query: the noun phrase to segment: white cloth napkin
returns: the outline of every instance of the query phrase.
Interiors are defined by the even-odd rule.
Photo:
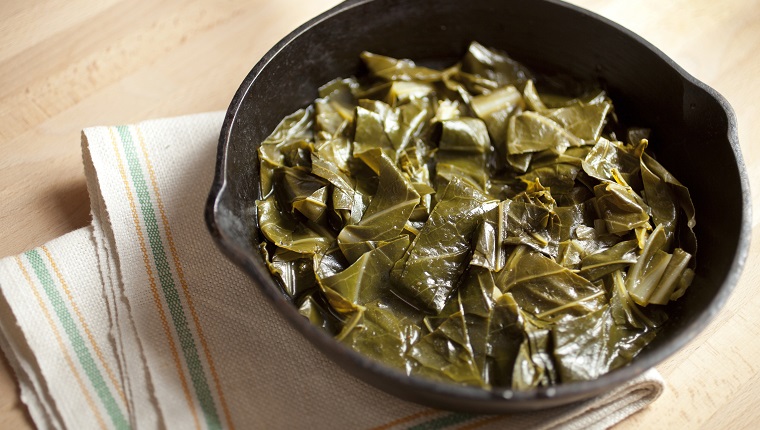
[[[577,428],[608,428],[657,399],[663,389],[662,379],[654,369],[611,393],[578,404],[535,413],[498,416],[480,416],[431,409],[394,398],[351,377],[317,351],[285,322],[246,276],[218,252],[203,222],[203,209],[213,175],[216,146],[224,113],[220,112],[143,122],[137,125],[89,128],[83,132],[83,155],[92,208],[93,224],[20,255],[0,260],[0,345],[15,371],[23,400],[39,429],[56,428],[309,429]]]

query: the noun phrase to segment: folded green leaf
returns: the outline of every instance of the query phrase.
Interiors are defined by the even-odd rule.
[[[615,244],[615,245],[602,251],[586,256],[581,262],[581,269],[579,274],[587,279],[594,281],[603,277],[608,274],[620,269],[625,268],[636,262],[638,258],[638,244],[636,240],[630,240]]]
[[[334,240],[330,235],[329,231],[322,230],[315,224],[301,223],[279,208],[273,196],[264,200],[256,201],[259,228],[266,239],[278,247],[303,254],[313,254],[325,251]]]
[[[273,168],[284,165],[293,165],[285,163],[285,154],[311,145],[307,142],[313,139],[314,110],[311,106],[306,109],[301,109],[288,116],[281,121],[269,137],[262,142],[258,150],[261,163],[260,171],[261,191],[263,196],[268,196],[272,189],[272,181],[271,176]]]
[[[505,252],[503,240],[502,228],[500,224],[500,207],[497,207],[483,214],[483,219],[475,234],[472,247],[473,253],[470,263],[471,266],[478,266],[496,273],[501,270],[505,262]]]
[[[646,145],[642,147],[636,147],[623,145],[622,143],[600,138],[588,154],[584,160],[582,166],[585,172],[590,176],[599,180],[606,181],[614,181],[613,170],[617,171],[624,180],[638,189],[636,182],[632,179],[638,176],[640,168],[640,164],[639,157]]]
[[[331,185],[330,189],[329,204],[327,209],[331,225],[338,230],[347,225],[357,224],[361,219],[366,209],[369,198],[362,193],[356,186],[355,181],[333,163],[327,160],[316,157],[313,153],[311,173],[316,176],[325,180]]]
[[[379,178],[378,189],[358,224],[345,226],[339,234],[337,239],[341,249],[350,262],[356,261],[363,253],[372,249],[371,242],[388,241],[400,235],[412,212],[420,201],[420,197],[413,187],[404,177],[392,161],[380,149],[372,149],[358,154],[359,158],[377,174]]]
[[[629,363],[655,335],[655,331],[645,326],[640,329],[615,318],[616,308],[622,310],[622,290],[615,289],[610,304],[590,314],[579,317],[553,328],[554,352],[562,382],[581,381],[595,379],[611,370]]]
[[[591,105],[603,103],[611,103],[611,101],[604,90],[596,88],[587,90],[581,96],[575,97],[569,97],[565,95],[548,93],[542,95],[542,101],[547,107],[551,109],[571,106],[580,104],[585,105]]]
[[[645,306],[650,303],[659,304],[666,304],[676,293],[675,298],[679,297],[690,283],[692,275],[689,271],[688,264],[692,255],[677,247],[672,254],[666,253],[667,241],[666,234],[663,225],[658,225],[647,240],[639,258],[629,271],[626,281],[626,287],[633,300],[641,306]]]
[[[548,109],[541,99],[534,84],[533,80],[527,81],[523,90],[523,96],[527,106],[529,109],[540,113]]]
[[[327,183],[321,178],[310,173],[306,169],[281,166],[274,169],[272,178],[274,182],[274,193],[280,206],[291,213],[294,212],[297,206],[303,207],[304,203],[307,199],[312,199],[315,205],[322,204],[324,209],[327,197],[326,190]],[[319,190],[323,190],[321,196]]]
[[[435,316],[428,316],[424,318],[425,327],[432,333],[438,331],[445,334],[445,327],[439,331],[440,327],[451,319],[455,319],[455,326],[462,317],[464,319],[465,337],[468,343],[462,351],[468,356],[461,359],[461,362],[473,362],[478,370],[482,385],[489,385],[491,368],[489,354],[492,348],[490,338],[492,310],[494,306],[492,296],[496,290],[491,272],[485,269],[476,266],[470,268],[465,275],[456,295],[451,298],[442,312]]]
[[[324,298],[318,295],[321,292],[317,291],[306,296],[299,307],[299,313],[306,318],[313,324],[334,336],[339,332],[342,326],[342,321],[330,312],[329,305],[324,302]]]
[[[561,230],[561,221],[554,209],[554,201],[546,189],[542,187],[540,183],[531,183],[527,191],[519,194],[513,199],[506,199],[499,204],[500,209],[501,229],[501,243],[511,245],[526,245],[553,258],[557,256]]]
[[[494,49],[490,49],[476,42],[472,42],[462,60],[461,67],[462,71],[482,77],[490,80],[496,82],[499,87],[510,85],[520,86],[532,78],[531,72],[524,66],[518,62],[510,58],[506,53]]]
[[[558,321],[587,314],[598,310],[604,303],[604,289],[558,264],[553,260],[522,245],[513,251],[503,270],[497,274],[496,284],[501,291],[511,293],[521,309],[540,319],[548,321]]]
[[[412,81],[395,81],[391,85],[385,98],[386,102],[393,106],[397,106],[412,102],[427,97],[435,96],[435,88],[431,83]]]
[[[347,124],[352,122],[354,118],[355,103],[353,100],[344,104],[328,98],[317,99],[314,103],[316,115],[315,116],[315,130],[319,133],[323,133],[329,136],[335,135],[339,131]]]
[[[486,153],[490,151],[490,142],[486,125],[483,121],[473,118],[450,119],[442,122],[442,135],[438,146],[440,151],[446,151],[466,153]]]
[[[469,260],[471,238],[480,222],[482,215],[497,205],[475,189],[454,178],[447,186],[420,233],[411,245],[407,256],[398,262],[394,268],[394,291],[404,300],[426,312],[437,313],[441,311],[464,271]]]
[[[349,163],[352,156],[351,152],[352,148],[350,139],[345,134],[349,125],[346,120],[333,135],[317,134],[323,138],[314,149],[312,156],[312,162],[314,155],[320,159],[330,163],[337,167],[341,172],[346,173],[350,172]]]
[[[532,111],[526,111],[520,114],[510,117],[507,136],[507,150],[509,155],[516,155],[528,153],[533,153],[546,150],[551,150],[558,154],[563,152],[571,146],[580,146],[584,143],[580,139],[569,132],[556,122]]]
[[[356,112],[356,127],[353,152],[355,156],[371,148],[381,148],[393,160],[397,160],[397,154],[409,146],[414,136],[420,133],[427,120],[433,116],[433,112],[429,100],[425,99],[415,99],[406,104],[394,108],[380,101],[361,100]]]
[[[470,105],[476,116],[485,122],[494,147],[502,156],[506,156],[507,152],[506,144],[507,134],[508,120],[510,116],[521,111],[525,108],[525,103],[519,91],[513,86],[507,86],[485,94],[470,98]]]
[[[488,329],[487,346],[488,357],[486,371],[486,380],[491,386],[508,387],[512,385],[513,374],[519,351],[520,346],[526,337],[524,330],[524,323],[517,304],[510,293],[499,295],[492,307]]]
[[[550,386],[560,382],[552,354],[552,334],[551,330],[534,325],[530,319],[526,319],[524,314],[522,314],[524,322],[525,338],[520,345],[514,366],[512,378],[512,388],[516,390],[527,390],[542,386]]]
[[[664,250],[667,245],[667,239],[663,225],[658,225],[648,237],[637,261],[629,270],[626,280],[626,286],[627,290],[633,299],[639,304],[643,306],[648,305],[648,300],[668,264],[670,257]]]
[[[436,165],[438,180],[438,189],[440,193],[449,181],[456,177],[464,180],[481,191],[485,190],[488,179],[488,173],[486,169],[486,164],[491,147],[486,126],[481,120],[473,118],[461,118],[443,121],[441,136],[436,157]]]
[[[649,208],[640,196],[633,191],[630,187],[616,183],[610,182],[597,185],[594,189],[596,197],[595,202],[600,218],[604,220],[607,230],[612,233],[621,235],[638,228],[649,228]]]
[[[360,56],[372,76],[388,81],[416,81],[431,82],[441,80],[441,72],[436,70],[418,66],[413,61],[406,59],[397,59],[364,51]]]
[[[457,299],[459,306],[459,311],[464,315],[470,346],[475,364],[480,371],[481,377],[486,384],[490,383],[486,365],[487,357],[494,344],[492,337],[499,337],[496,333],[492,332],[492,317],[494,305],[492,297],[496,289],[491,271],[477,266],[471,266],[467,272],[457,292]]]
[[[668,243],[672,242],[676,234],[678,225],[682,226],[681,246],[688,247],[691,252],[696,252],[696,240],[693,229],[696,224],[695,217],[695,210],[688,189],[684,186],[658,162],[644,152],[641,158],[641,173],[644,187],[643,196],[651,209],[653,221],[657,225],[663,225]]]
[[[581,168],[572,164],[558,163],[548,166],[533,168],[528,172],[517,177],[526,182],[533,182],[538,181],[545,186],[551,189],[553,193],[560,194],[566,194],[571,192],[576,184],[575,180]]]
[[[562,125],[568,131],[577,137],[581,139],[593,142],[597,141],[604,125],[607,115],[611,109],[611,104],[606,102],[597,104],[579,104],[566,107],[553,109],[542,112],[546,116]]]
[[[416,321],[405,318],[382,304],[374,302],[367,305],[364,310],[356,314],[355,323],[345,325],[343,331],[335,337],[358,352],[372,359],[408,373],[412,372],[412,365],[406,357],[414,344],[419,344],[422,333]]]
[[[359,305],[364,305],[370,302],[381,299],[390,293],[389,273],[394,264],[404,253],[409,245],[409,238],[405,236],[401,236],[391,241],[378,244],[378,247],[365,253],[346,269],[340,272],[318,280],[323,289],[330,289],[352,303]]]
[[[260,250],[269,270],[276,278],[287,295],[293,299],[300,297],[304,293],[317,287],[316,279],[314,273],[313,261],[310,255],[293,252],[283,248],[276,249],[271,258],[265,243],[261,243]]]
[[[472,351],[467,331],[467,326],[464,316],[461,312],[456,312],[445,321],[433,332],[424,336],[409,349],[408,356],[418,364],[412,367],[412,375],[419,375],[438,380],[450,381],[455,383],[480,386],[484,385],[482,378]]]

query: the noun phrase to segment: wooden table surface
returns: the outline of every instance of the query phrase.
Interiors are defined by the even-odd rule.
[[[303,22],[334,5],[338,0],[161,1],[85,0],[0,0],[0,256],[14,255],[89,223],[89,205],[80,153],[80,130],[86,126],[130,123],[145,119],[225,109],[243,77],[271,45]],[[760,143],[760,135],[760,0],[639,0],[635,1],[575,0],[570,1],[612,19],[649,40],[693,75],[719,91],[730,101],[739,119],[739,135],[754,194],[752,246],[744,273],[728,304],[703,334],[658,368],[668,382],[664,395],[647,409],[623,422],[617,428],[747,428],[760,422],[760,296],[753,291],[760,277]],[[34,427],[20,400],[17,386],[8,364],[0,360],[0,428],[29,428]]]

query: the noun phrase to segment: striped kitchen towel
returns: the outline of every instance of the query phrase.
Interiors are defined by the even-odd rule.
[[[83,155],[92,208],[92,224],[20,255],[0,260],[0,345],[15,371],[24,402],[39,429],[51,428],[314,429],[566,428],[607,428],[646,406],[660,395],[664,383],[654,369],[612,393],[578,404],[532,414],[481,416],[435,410],[396,399],[351,377],[319,353],[280,317],[248,278],[222,256],[208,235],[203,219],[203,208],[212,179],[216,148],[223,112],[144,122],[137,125],[89,128],[83,132]]]

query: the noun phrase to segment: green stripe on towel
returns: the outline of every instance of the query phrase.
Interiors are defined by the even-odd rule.
[[[117,127],[121,140],[135,192],[138,198],[143,221],[164,297],[172,318],[187,365],[196,394],[202,408],[207,425],[212,429],[222,428],[219,418],[195,341],[187,320],[167,257],[157,221],[156,214],[136,148],[131,135],[127,126]]]
[[[130,426],[107,385],[71,314],[58,290],[52,277],[40,254],[35,249],[25,253],[56,314],[70,341],[78,359],[87,376],[116,428],[129,430]]]

